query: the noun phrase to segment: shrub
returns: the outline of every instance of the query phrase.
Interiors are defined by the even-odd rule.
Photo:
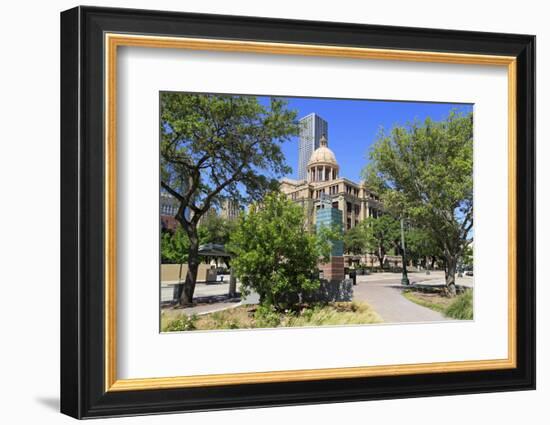
[[[473,320],[473,292],[470,288],[460,295],[456,297],[456,299],[445,311],[446,316],[461,320]]]
[[[253,204],[247,214],[241,215],[236,230],[232,233],[228,250],[234,254],[232,261],[232,270],[241,282],[241,291],[246,295],[253,290],[260,296],[260,304],[270,306],[278,311],[294,308],[299,302],[302,295],[311,293],[319,288],[319,282],[314,274],[320,254],[330,245],[323,243],[322,250],[317,237],[304,231],[304,213],[302,209],[283,194],[271,193],[264,198],[262,204]]]
[[[271,308],[273,307],[259,305],[254,314],[254,316],[256,323],[255,327],[264,328],[270,328],[279,326],[281,323],[281,319],[278,313]]]
[[[222,311],[220,312],[215,312],[210,315],[210,318],[213,323],[213,329],[237,329],[247,327],[241,324],[238,317],[232,317],[231,312],[229,311]]]
[[[195,324],[198,319],[199,318],[195,315],[190,316],[182,315],[180,318],[170,321],[162,331],[168,332],[177,331],[184,331],[195,330],[196,328]]]

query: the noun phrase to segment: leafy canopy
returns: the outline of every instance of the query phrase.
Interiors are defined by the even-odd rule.
[[[389,250],[395,247],[400,236],[400,222],[388,214],[383,214],[378,217],[369,217],[361,223],[362,229],[365,239],[367,250],[375,254],[378,258],[382,266],[383,261]]]
[[[370,162],[364,171],[364,176],[367,182],[380,192],[386,210],[398,217],[408,218],[416,227],[426,229],[449,261],[456,261],[457,257],[472,239],[471,231],[473,224],[473,114],[462,114],[452,111],[444,121],[435,122],[428,118],[421,124],[416,122],[405,126],[396,126],[388,133],[381,131],[370,154]]]
[[[345,232],[343,237],[344,245],[344,251],[348,254],[363,254],[367,249],[366,239],[364,229],[364,227],[360,224]]]
[[[266,191],[277,187],[277,178],[289,172],[280,145],[298,133],[296,112],[288,109],[284,100],[272,98],[269,107],[264,106],[253,96],[208,95],[165,92],[161,94],[161,185],[181,202],[178,218],[184,225],[187,220],[195,223],[213,205],[226,198],[242,204],[259,199]],[[191,213],[186,216],[187,208]]]
[[[231,235],[235,228],[237,223],[235,220],[229,220],[216,214],[210,214],[212,215],[205,216],[198,228],[200,245],[211,243],[224,245],[228,243]]]
[[[441,252],[431,236],[431,233],[422,228],[407,226],[405,233],[405,240],[407,256],[415,265],[421,260],[427,257],[437,257],[441,256]]]
[[[187,261],[189,246],[189,239],[186,233],[181,226],[178,226],[174,233],[168,231],[162,232],[161,239],[161,255],[162,263],[175,264],[180,264]]]

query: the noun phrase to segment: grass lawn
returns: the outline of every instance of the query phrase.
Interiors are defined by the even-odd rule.
[[[199,316],[195,315],[190,317],[176,310],[163,311],[161,318],[161,328],[163,332],[197,330],[246,329],[259,328],[298,327],[379,323],[383,321],[370,306],[363,302],[337,302],[322,306],[305,306],[296,312],[290,312],[278,313],[268,308],[257,305],[245,305]]]
[[[439,312],[448,317],[461,320],[473,320],[473,291],[468,288],[465,292],[453,298],[445,296],[440,293],[428,293],[411,290],[404,291],[403,294],[406,298],[415,303]]]

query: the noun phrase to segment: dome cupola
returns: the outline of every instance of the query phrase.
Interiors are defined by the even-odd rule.
[[[320,139],[320,147],[313,152],[308,163],[308,182],[319,182],[330,181],[338,178],[339,165],[338,164],[335,156],[332,150],[328,148],[328,142],[326,136],[322,135]]]

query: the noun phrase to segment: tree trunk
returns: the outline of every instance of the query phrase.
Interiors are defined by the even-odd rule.
[[[450,296],[456,296],[456,291],[455,276],[457,264],[457,256],[447,256],[446,259],[446,273],[445,271],[446,288]]]
[[[378,249],[378,253],[377,257],[379,261],[380,265],[380,269],[383,270],[384,266],[384,262],[385,254],[382,248],[383,247],[379,247]]]
[[[230,272],[229,284],[229,288],[228,295],[230,298],[234,298],[236,295],[237,279],[234,275],[233,271]]]
[[[198,252],[199,242],[196,228],[188,230],[189,240],[190,242],[188,260],[188,269],[183,287],[183,291],[181,296],[180,303],[183,306],[188,306],[192,304],[196,282],[198,269],[200,262]]]
[[[182,277],[183,261],[180,260],[179,269],[179,273],[178,284],[181,284]]]

